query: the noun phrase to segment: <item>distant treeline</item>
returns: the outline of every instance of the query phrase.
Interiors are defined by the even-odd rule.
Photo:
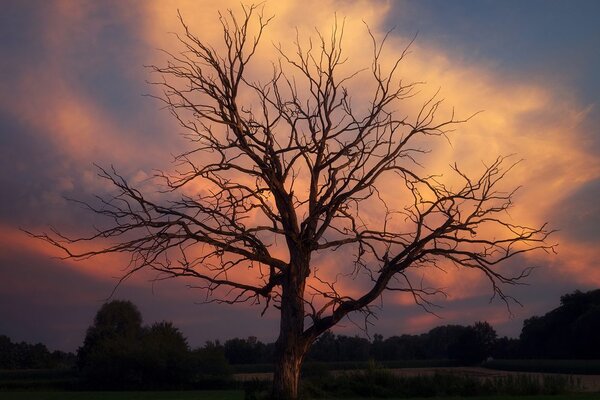
[[[314,343],[306,357],[306,361],[325,362],[340,362],[378,360],[376,361],[451,359],[460,361],[464,364],[475,363],[499,352],[504,352],[508,342],[512,343],[515,339],[498,338],[493,328],[487,322],[478,322],[471,326],[449,325],[437,327],[422,335],[410,335],[394,336],[384,339],[382,335],[375,334],[372,340],[357,336],[335,335],[329,331],[325,333]],[[211,342],[209,346],[221,348],[226,359],[232,364],[273,363],[274,343],[264,344],[252,336],[247,339],[238,338],[227,340],[222,344],[218,342]]]
[[[576,291],[561,297],[561,306],[541,316],[535,316],[524,321],[524,325],[519,338],[499,337],[493,327],[486,322],[478,322],[470,326],[452,325],[439,326],[426,333],[415,335],[405,334],[384,339],[381,335],[375,334],[371,340],[356,336],[335,335],[329,332],[322,335],[312,347],[306,361],[340,362],[347,361],[365,361],[371,359],[382,361],[408,360],[447,359],[457,360],[466,363],[477,363],[490,357],[500,359],[600,359],[600,289],[587,292]],[[274,344],[263,344],[253,337],[246,339],[231,339],[222,344],[210,342],[211,346],[222,347],[226,359],[233,364],[272,363]]]
[[[210,341],[200,348],[191,349],[182,333],[170,322],[161,322],[148,326],[142,326],[142,317],[136,306],[128,301],[114,300],[102,306],[86,334],[84,342],[75,355],[58,351],[52,353],[42,344],[13,343],[7,336],[0,336],[0,369],[46,369],[73,368],[81,378],[89,382],[103,385],[109,382],[112,386],[145,385],[149,382],[156,386],[188,383],[230,376],[233,370],[230,365],[267,364],[274,362],[274,343],[261,343],[256,337],[228,339],[224,342]],[[371,339],[356,336],[336,335],[327,331],[313,345],[305,361],[312,362],[342,363],[346,362],[418,360],[454,360],[461,364],[476,364],[489,358],[506,359],[546,358],[551,359],[600,359],[600,289],[588,292],[576,292],[562,296],[560,307],[544,315],[526,320],[519,338],[499,337],[493,327],[486,322],[477,322],[469,326],[451,325],[439,326],[424,334],[392,336],[387,338],[377,334]]]
[[[0,369],[57,369],[64,368],[74,365],[76,357],[75,354],[61,351],[56,351],[50,352],[46,346],[42,343],[30,344],[23,342],[12,342],[10,338],[4,335],[0,335]]]
[[[520,346],[522,358],[573,359],[600,359],[600,289],[587,292],[576,291],[561,297],[561,306],[540,317],[535,316],[525,321],[520,337]]]

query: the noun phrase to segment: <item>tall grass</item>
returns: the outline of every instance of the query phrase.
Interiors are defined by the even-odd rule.
[[[556,360],[534,359],[513,360],[495,359],[484,362],[482,366],[486,368],[509,371],[534,372],[573,374],[591,374],[593,375],[600,374],[600,360]]]
[[[335,376],[331,375],[308,379],[303,382],[302,391],[303,395],[308,398],[341,398],[358,397],[381,398],[394,398],[459,396],[463,397],[493,395],[550,395],[570,392],[578,389],[579,383],[570,377],[554,376],[513,375],[507,376],[480,378],[464,375],[441,373],[408,377],[395,375],[390,371],[376,364],[371,364],[366,370],[349,372]]]

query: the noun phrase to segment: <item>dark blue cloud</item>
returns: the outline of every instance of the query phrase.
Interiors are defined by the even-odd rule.
[[[143,67],[144,54],[152,51],[143,40],[135,13],[124,13],[117,3],[93,3],[86,19],[79,24],[70,25],[66,28],[68,40],[64,45],[64,54],[61,64],[66,70],[63,75],[80,87],[83,92],[93,95],[95,103],[126,126],[132,122],[139,122],[131,115],[139,113],[143,107],[141,96],[147,92],[146,78],[147,74]]]
[[[556,222],[557,228],[561,230],[560,235],[579,242],[592,244],[600,242],[600,179],[596,179],[582,186],[574,193],[565,199],[563,201],[558,208],[558,214],[556,218]]]
[[[156,117],[158,104],[140,96],[150,90],[144,81],[149,77],[143,66],[148,54],[156,52],[143,41],[140,17],[129,2],[86,2],[86,17],[78,24],[61,26],[65,34],[59,50],[51,47],[45,37],[49,23],[57,19],[55,3],[43,1],[9,1],[2,3],[0,16],[0,95],[5,100],[20,94],[18,84],[24,77],[40,83],[64,83],[69,89],[88,100],[140,143],[139,153],[144,153],[145,144],[170,141],[174,138],[164,134],[166,119]],[[395,4],[387,22],[409,36],[419,31],[419,40],[435,43],[467,63],[485,63],[511,79],[531,80],[552,88],[556,82],[570,87],[584,105],[598,101],[600,56],[598,51],[600,2],[517,1],[493,2],[423,0]],[[85,330],[102,301],[111,293],[115,282],[84,274],[40,254],[31,254],[23,249],[7,249],[0,250],[0,334],[7,334],[16,340],[41,341],[56,349],[75,350],[81,343]],[[63,227],[73,226],[91,217],[79,209],[51,203],[46,197],[66,195],[84,200],[91,194],[86,190],[81,168],[52,137],[51,131],[0,106],[0,224],[14,228],[51,224]],[[126,284],[117,291],[116,297],[130,299],[140,306],[146,322],[173,320],[190,339],[191,345],[201,345],[204,340],[254,335],[265,341],[275,340],[277,328],[276,311],[272,311],[259,321],[260,310],[193,303],[202,296],[189,291],[181,295],[183,283],[173,281],[154,286]],[[542,265],[531,279],[532,286],[513,287],[508,291],[526,306],[516,317],[497,327],[501,334],[518,335],[523,319],[535,314],[540,315],[557,305],[561,295],[577,288],[574,280],[565,279],[549,266]],[[599,181],[593,181],[563,202],[555,223],[566,235],[592,245],[600,239]],[[446,301],[438,324],[455,323],[470,324],[486,317],[482,310],[502,308],[499,304],[488,305],[488,296]],[[389,335],[405,333],[404,319],[424,314],[421,308],[386,304],[373,331]],[[597,123],[586,126],[591,147],[600,151]],[[72,189],[59,189],[65,176],[72,180]],[[597,110],[592,109],[589,121],[600,121]],[[157,160],[144,160],[144,167],[166,167],[153,164]],[[32,69],[41,73],[30,78],[24,74]],[[108,165],[110,159],[88,160]]]
[[[508,74],[512,74],[553,87],[558,82],[574,87],[585,104],[596,103],[600,89],[600,76],[596,73],[600,68],[600,52],[596,51],[600,34],[598,19],[600,12],[600,2],[592,0],[583,0],[575,2],[535,0],[525,1],[516,0],[498,1],[486,0],[482,1],[460,0],[453,1],[424,0],[391,3],[396,7],[388,16],[387,25],[396,26],[404,33],[411,35],[419,32],[419,40],[432,41],[458,58],[476,62],[483,61]]]
[[[45,193],[49,194],[55,192],[60,178],[65,176],[69,169],[70,163],[60,152],[55,150],[47,135],[39,135],[39,129],[20,119],[0,109],[0,185],[3,193],[0,197],[0,221],[11,224],[26,224],[31,223],[41,214],[52,215],[49,209],[45,209],[38,207]],[[52,208],[52,204],[47,204],[47,208]]]
[[[34,63],[38,63],[50,56],[43,43],[44,34],[49,15],[52,11],[52,6],[50,2],[37,2],[7,1],[2,3],[0,15],[0,49],[1,59],[0,63],[1,83],[8,83],[18,74],[23,67]]]

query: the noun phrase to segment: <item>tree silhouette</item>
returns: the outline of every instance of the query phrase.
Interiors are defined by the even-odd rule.
[[[180,15],[183,33],[178,37],[184,51],[170,55],[165,65],[151,67],[161,78],[153,83],[162,89],[161,101],[181,125],[190,141],[190,149],[177,157],[175,172],[157,174],[164,188],[162,196],[150,195],[131,185],[114,169],[100,169],[100,176],[114,185],[115,193],[88,207],[94,212],[106,216],[113,224],[85,238],[70,238],[56,231],[38,236],[65,250],[67,258],[82,259],[105,253],[131,253],[131,261],[124,279],[142,269],[156,270],[158,280],[173,277],[194,277],[210,301],[229,303],[248,302],[280,310],[280,330],[276,345],[276,367],[272,394],[275,399],[296,399],[301,362],[313,341],[351,313],[360,312],[368,318],[374,311],[372,304],[387,290],[406,292],[425,308],[439,289],[422,286],[417,271],[424,266],[444,268],[445,263],[481,271],[490,282],[493,295],[509,302],[502,285],[516,283],[530,273],[529,268],[511,277],[495,267],[504,260],[525,252],[552,248],[544,243],[549,233],[545,227],[523,227],[505,219],[515,191],[503,191],[500,184],[515,163],[500,157],[489,163],[479,175],[471,176],[454,165],[452,170],[461,184],[447,185],[437,176],[427,175],[419,163],[426,161],[424,143],[445,135],[463,120],[452,117],[439,121],[436,115],[442,101],[434,95],[410,119],[403,102],[416,94],[416,83],[404,83],[398,75],[408,47],[391,64],[382,62],[386,36],[379,41],[367,27],[365,31],[373,45],[369,68],[352,72],[342,49],[344,24],[336,21],[329,35],[319,33],[304,45],[298,37],[291,52],[275,44],[278,60],[265,66],[273,73],[265,82],[254,79],[249,71],[262,36],[271,20],[256,6],[243,7],[241,17],[230,11],[220,16],[224,49],[220,51],[194,34]],[[357,107],[352,101],[352,83],[359,74],[371,84],[360,88],[360,95],[369,94],[369,100]],[[346,293],[340,282],[345,277],[360,279],[366,287],[360,295]],[[108,238],[116,242],[101,249],[76,251],[74,244]],[[328,271],[323,256],[353,255],[350,265],[338,265],[347,258],[341,256],[335,271]],[[381,192],[392,185],[396,191],[393,205]],[[364,218],[364,210],[378,208],[381,218]]]
[[[84,377],[97,384],[118,386],[141,382],[142,372],[139,367],[140,344],[143,336],[142,317],[137,307],[129,301],[119,300],[114,300],[103,305],[96,314],[93,323],[87,330],[83,345],[78,349],[77,356],[78,367]]]
[[[189,382],[192,377],[193,359],[185,337],[172,323],[163,321],[155,323],[150,326],[142,326],[142,317],[140,311],[132,302],[123,300],[113,300],[102,305],[96,314],[93,324],[87,330],[83,345],[78,350],[78,367],[83,376],[88,382],[106,388],[123,388],[144,386],[149,387],[166,387]]]
[[[143,373],[143,380],[156,386],[165,386],[189,382],[192,376],[192,356],[186,340],[182,333],[172,323],[163,321],[153,324],[144,330],[144,334],[141,340],[141,347],[140,362]]]
[[[600,355],[600,343],[597,338],[600,327],[600,288],[586,292],[577,291],[561,296],[559,307],[548,312],[542,316],[534,316],[525,320],[520,337],[523,356],[535,358],[562,358],[597,359]]]

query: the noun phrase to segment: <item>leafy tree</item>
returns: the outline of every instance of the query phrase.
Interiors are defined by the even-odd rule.
[[[335,335],[330,331],[326,331],[317,339],[311,348],[308,357],[313,360],[318,361],[333,361],[337,358],[336,340]]]
[[[412,116],[404,101],[415,95],[417,84],[407,83],[398,75],[408,49],[400,50],[392,63],[383,61],[385,37],[379,41],[367,28],[365,34],[374,44],[366,69],[352,71],[342,49],[344,26],[335,22],[330,35],[318,35],[305,46],[297,39],[291,52],[276,44],[277,62],[261,61],[272,74],[265,82],[253,75],[251,65],[265,29],[271,20],[255,6],[243,7],[241,18],[231,12],[221,16],[223,45],[222,51],[197,36],[181,17],[183,32],[179,37],[183,50],[162,66],[153,67],[163,94],[160,98],[191,139],[191,147],[177,158],[176,172],[159,174],[159,178],[170,189],[168,198],[144,194],[113,170],[100,169],[100,175],[114,185],[116,191],[89,208],[110,219],[112,225],[86,239],[108,238],[115,244],[101,249],[77,251],[72,244],[81,242],[56,233],[37,236],[65,250],[70,258],[81,259],[112,252],[132,253],[129,274],[149,268],[164,276],[196,277],[201,288],[226,303],[249,302],[275,306],[280,314],[280,330],[276,345],[276,364],[272,395],[279,399],[296,399],[302,361],[315,339],[352,313],[374,314],[372,304],[388,289],[408,292],[424,307],[439,290],[420,286],[421,273],[413,274],[414,269],[448,263],[471,270],[479,270],[489,279],[493,293],[508,302],[502,288],[528,275],[528,269],[515,276],[504,275],[497,267],[502,261],[527,251],[546,248],[547,228],[519,226],[505,216],[515,193],[500,186],[512,165],[501,157],[488,163],[480,173],[468,174],[455,165],[452,170],[459,182],[449,186],[425,170],[427,142],[446,135],[465,119],[437,117],[441,101],[433,96]],[[351,264],[329,263],[342,271],[320,273],[314,260],[342,253],[355,255]],[[361,293],[346,293],[339,278],[360,276],[370,278]],[[358,90],[370,99],[360,106],[352,101],[352,82],[360,73],[364,79]],[[395,188],[394,198],[403,204],[387,204],[382,193],[389,187]],[[381,210],[379,218],[363,219],[359,213],[366,208]]]
[[[382,334],[374,334],[373,339],[370,350],[370,355],[372,359],[380,361],[387,359],[384,346],[384,340]]]
[[[477,340],[480,344],[484,353],[489,353],[493,347],[497,340],[498,336],[494,328],[486,321],[482,322],[478,320],[472,327],[476,334]]]
[[[461,350],[457,351],[461,338],[465,334],[467,327],[459,325],[444,325],[432,329],[425,335],[425,357],[429,359],[459,358]]]
[[[56,367],[52,355],[44,344],[40,343],[35,344],[31,344],[24,342],[13,343],[10,338],[4,335],[0,335],[0,369],[46,369]]]
[[[491,355],[493,358],[510,359],[515,359],[522,358],[520,339],[516,338],[510,338],[505,336],[497,339],[493,347]]]
[[[84,376],[93,382],[117,386],[142,382],[142,375],[139,363],[139,356],[141,352],[141,341],[143,334],[141,314],[136,306],[129,301],[114,300],[103,305],[97,313],[94,319],[93,325],[88,328],[84,341],[83,346],[78,349],[78,366]]]
[[[307,356],[311,360],[328,362],[343,361],[365,361],[369,359],[371,344],[368,340],[357,336],[353,337],[342,335],[335,335],[329,331],[319,337],[311,349]]]
[[[338,361],[367,361],[369,358],[370,343],[367,339],[357,336],[353,336],[337,335],[337,341]]]
[[[13,343],[9,337],[5,335],[0,335],[0,369],[62,369],[71,368],[75,363],[73,354],[60,351],[55,351],[51,353],[43,343],[34,344],[24,343],[26,342]]]
[[[17,345],[18,358],[22,368],[29,369],[40,369],[49,368],[51,365],[51,354],[45,345],[41,343],[34,344],[34,345],[22,342]]]
[[[0,369],[14,369],[17,364],[15,357],[13,344],[11,340],[8,336],[4,335],[0,335]]]
[[[67,352],[56,350],[51,353],[52,368],[61,369],[71,369],[75,367],[77,362],[77,358],[75,354],[71,352]]]
[[[185,338],[181,332],[170,322],[158,322],[145,329],[141,341],[140,368],[141,366],[143,376],[142,380],[147,383],[151,383],[156,386],[160,386],[178,384],[190,381],[193,374],[193,364],[189,347]]]
[[[573,351],[577,358],[592,359],[600,359],[600,302],[589,305],[578,317],[573,323],[570,330],[573,347]]]
[[[229,377],[233,371],[225,355],[224,347],[217,341],[213,342],[208,341],[204,347],[193,350],[193,362],[194,370],[202,377]]]
[[[131,301],[113,300],[103,305],[95,316],[93,325],[88,328],[83,345],[78,351],[78,366],[84,377],[93,383],[112,388],[138,386],[142,385],[156,387],[173,386],[188,382],[193,379],[195,362],[185,337],[171,322],[157,322],[148,327],[143,327],[141,313]]]
[[[471,326],[464,327],[455,339],[449,346],[448,351],[448,358],[455,359],[468,363],[475,363],[483,361],[492,354],[497,338],[495,330],[486,322],[478,322]]]
[[[228,340],[224,343],[224,355],[231,364],[248,364],[262,362],[269,362],[267,351],[267,346],[261,342],[254,336],[251,336],[246,339],[236,338]]]
[[[600,358],[600,346],[597,333],[600,326],[600,289],[587,292],[576,291],[561,297],[561,305],[542,316],[534,316],[524,321],[524,325],[520,335],[521,349],[524,356],[535,358]]]

